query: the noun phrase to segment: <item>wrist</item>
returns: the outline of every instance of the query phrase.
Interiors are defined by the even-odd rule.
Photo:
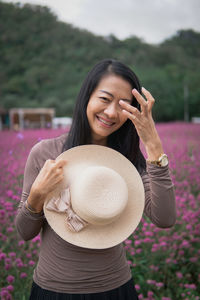
[[[158,160],[161,155],[164,154],[164,151],[162,147],[160,148],[153,149],[149,150],[145,150],[147,151],[147,160],[151,161]]]
[[[25,203],[25,205],[28,210],[29,211],[34,214],[42,214],[43,213],[43,209],[37,209],[33,207],[29,204],[28,199],[27,199]]]
[[[26,207],[30,209],[31,210],[33,211],[31,212],[40,213],[43,209],[43,205],[45,197],[41,194],[37,192],[33,191],[31,191],[29,196],[27,200],[26,201]]]
[[[158,142],[150,143],[147,145],[146,146],[147,160],[151,161],[158,160],[162,153],[163,155],[164,151],[162,145],[160,141],[156,141]]]

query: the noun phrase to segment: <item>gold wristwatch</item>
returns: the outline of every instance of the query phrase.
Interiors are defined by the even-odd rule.
[[[153,161],[147,160],[147,162],[148,162],[155,165],[162,167],[167,166],[169,162],[168,160],[168,156],[165,154],[161,154],[159,158],[158,159],[158,160]]]

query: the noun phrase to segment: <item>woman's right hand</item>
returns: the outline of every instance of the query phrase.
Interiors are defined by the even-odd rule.
[[[29,197],[28,198],[28,202],[31,207],[37,211],[42,211],[44,202],[47,196],[58,187],[61,183],[64,177],[63,171],[63,167],[66,165],[67,161],[62,159],[57,161],[48,159],[45,163],[32,185]]]

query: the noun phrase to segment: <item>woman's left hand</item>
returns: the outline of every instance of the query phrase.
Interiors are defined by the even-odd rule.
[[[124,101],[120,100],[119,103],[123,109],[122,112],[131,120],[135,127],[140,138],[145,146],[149,161],[150,160],[157,160],[162,153],[164,153],[161,141],[157,131],[155,125],[154,121],[152,117],[152,108],[154,104],[155,100],[149,91],[142,87],[142,92],[145,96],[147,100],[145,100],[143,96],[135,89],[131,90],[133,95],[141,106],[141,113],[137,108],[132,106]]]

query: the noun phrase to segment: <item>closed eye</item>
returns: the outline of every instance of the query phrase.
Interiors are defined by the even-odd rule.
[[[100,99],[107,102],[110,101],[108,98],[104,97],[99,97]]]

